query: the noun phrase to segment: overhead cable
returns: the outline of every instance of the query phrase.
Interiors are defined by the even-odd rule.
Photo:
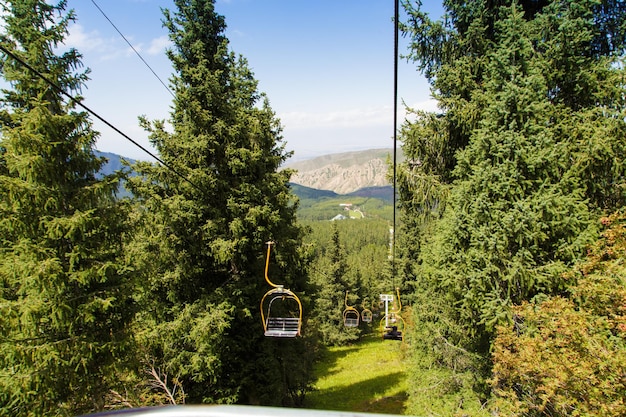
[[[398,107],[398,50],[399,18],[399,0],[394,0],[394,78],[393,95],[394,99],[393,110],[393,228],[394,232],[392,238],[392,277],[394,288],[395,286],[395,277],[396,273],[395,262],[396,222],[396,196],[397,176],[396,172],[397,158],[397,129]]]
[[[68,98],[74,103],[82,108],[122,136],[172,172],[201,192],[205,191],[178,171],[170,165],[166,163],[151,152],[146,148],[131,138],[112,124],[70,94],[66,92],[59,86],[19,57],[0,44],[0,50],[32,72],[60,93]]]
[[[146,66],[158,80],[167,90],[175,99],[175,94],[171,90],[161,79],[156,73],[144,59],[141,55],[121,32],[111,20],[104,12],[94,0],[91,1],[94,5],[111,25],[118,33],[130,47]]]

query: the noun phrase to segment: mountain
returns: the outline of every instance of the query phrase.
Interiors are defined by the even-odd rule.
[[[132,164],[136,162],[135,160],[124,157],[113,153],[107,152],[95,151],[96,156],[101,157],[105,157],[107,160],[100,170],[101,175],[106,175],[113,174],[115,171],[122,170],[128,171],[130,169],[122,164],[122,159],[127,161]]]
[[[393,154],[393,149],[371,149],[371,150],[348,152],[326,155],[311,159],[288,164],[284,167],[296,170],[290,181],[295,194],[302,198],[308,199],[331,198],[342,195],[349,196],[374,198],[391,201],[393,197],[393,191],[387,177],[390,168],[388,164]],[[135,161],[113,153],[96,151],[96,155],[105,157],[107,161],[100,172],[105,175],[121,169],[129,170],[120,162],[124,159],[131,163]],[[399,156],[399,161],[403,158]]]
[[[383,200],[387,202],[393,202],[393,188],[390,184],[386,186],[370,187],[362,188],[345,195],[349,196],[364,197],[378,199]]]
[[[381,187],[392,187],[387,177],[390,168],[388,164],[393,154],[393,150],[385,148],[325,155],[308,160],[287,164],[286,168],[297,170],[291,178],[292,183],[315,189],[332,191],[338,194],[349,194],[362,189],[377,189]]]
[[[322,188],[312,187],[294,182],[290,182],[291,191],[299,198],[299,218],[306,220],[329,220],[340,214],[348,215],[347,206],[354,207],[362,215],[390,220],[392,212],[393,190],[391,185],[387,184],[385,178],[387,170],[386,161],[392,150],[377,149],[368,151],[333,154],[289,165],[289,168],[298,168],[315,184],[320,184]],[[116,154],[96,151],[97,156],[105,157],[107,161],[100,172],[103,176],[121,169],[128,170],[122,163],[122,159],[127,160],[132,163],[135,161]],[[341,172],[344,178],[353,178],[348,182],[352,185],[353,191],[349,187],[337,188],[348,192],[337,192],[330,189],[334,182],[341,182],[330,172]],[[117,196],[122,197],[131,195],[124,189],[123,184]],[[369,186],[367,184],[376,184],[377,180],[385,184]],[[376,176],[381,177],[375,180],[371,179]],[[316,173],[322,177],[315,178]],[[292,179],[299,177],[295,174]]]
[[[333,198],[338,197],[338,194],[332,191],[326,190],[321,190],[308,187],[298,184],[294,183],[290,183],[290,187],[293,193],[301,199],[310,199],[315,200],[323,198]]]

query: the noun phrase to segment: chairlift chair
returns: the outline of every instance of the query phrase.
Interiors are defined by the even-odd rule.
[[[373,314],[371,310],[366,308],[361,311],[361,320],[366,323],[371,323],[373,319]]]
[[[405,324],[403,319],[398,315],[394,313],[389,313],[388,321],[384,316],[380,322],[380,326],[383,340],[394,340],[401,341],[403,340],[403,336]]]
[[[366,307],[365,306],[361,312],[361,321],[365,322],[366,323],[371,323],[373,319],[373,314],[371,310],[368,308]],[[364,301],[364,305],[366,304]]]
[[[343,319],[345,327],[358,327],[359,325],[360,313],[353,307],[348,305],[347,303],[348,291],[346,291],[345,299],[344,303],[346,308],[343,312]]]
[[[302,304],[296,294],[280,285],[275,284],[269,279],[268,274],[270,254],[272,242],[267,242],[268,247],[267,252],[265,271],[265,279],[273,288],[266,292],[261,301],[260,306],[261,316],[264,328],[264,334],[266,337],[287,338],[293,338],[301,334],[302,314]]]
[[[394,303],[391,310],[387,310],[380,322],[380,326],[383,340],[395,340],[402,341],[405,325],[404,319],[400,316],[401,306],[399,288],[396,288],[397,296],[397,305]],[[385,295],[385,304],[387,308],[390,299],[393,300],[393,296]]]

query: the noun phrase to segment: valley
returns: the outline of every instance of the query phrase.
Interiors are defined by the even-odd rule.
[[[288,164],[283,168],[295,170],[290,183],[292,191],[299,199],[298,217],[302,220],[309,221],[371,218],[391,221],[393,214],[393,189],[388,179],[389,163],[393,149],[372,149],[368,150],[325,155],[308,160]],[[123,168],[122,158],[132,163],[136,161],[111,153],[98,152],[98,156],[106,157],[107,161],[101,172],[104,176]],[[123,189],[119,196],[127,196]]]

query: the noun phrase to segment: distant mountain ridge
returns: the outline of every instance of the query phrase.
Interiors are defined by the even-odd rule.
[[[390,169],[388,164],[393,154],[393,149],[387,148],[330,154],[307,160],[286,164],[285,168],[293,169],[297,171],[291,178],[290,182],[301,187],[293,187],[297,194],[315,198],[342,195],[350,195],[376,198],[387,200],[392,198],[392,187],[387,177]],[[124,168],[129,169],[122,165],[121,160],[125,159],[131,163],[135,162],[134,160],[108,152],[95,152],[99,156],[103,156],[108,160],[101,170],[101,174],[110,174],[117,170]]]
[[[108,175],[122,169],[127,170],[130,169],[122,163],[122,160],[125,160],[131,164],[136,162],[135,160],[118,155],[113,153],[107,152],[95,151],[95,155],[99,157],[103,157],[107,160],[103,166],[100,171],[104,175]]]
[[[370,188],[391,187],[388,177],[389,167],[388,162],[392,159],[393,149],[385,148],[325,155],[313,159],[286,164],[286,168],[290,168],[297,171],[291,178],[292,183],[315,189],[333,191],[338,194],[349,194],[362,189]]]

